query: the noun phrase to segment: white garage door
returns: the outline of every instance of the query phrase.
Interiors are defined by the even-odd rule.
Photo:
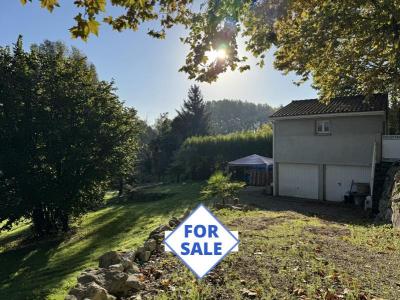
[[[303,198],[318,199],[318,165],[298,164],[279,164],[279,195],[284,196],[298,197]]]
[[[370,181],[371,171],[370,167],[341,166],[333,165],[326,165],[326,173],[325,194],[326,200],[331,201],[344,201],[344,196],[350,189],[352,180],[358,183],[369,183]]]

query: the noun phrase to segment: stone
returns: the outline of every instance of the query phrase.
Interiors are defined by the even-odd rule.
[[[63,299],[66,300],[79,300],[73,295],[68,295]]]
[[[143,247],[139,247],[137,251],[137,255],[138,259],[142,262],[147,262],[149,259],[151,255],[151,252],[147,250]]]
[[[102,268],[106,268],[110,266],[111,265],[113,265],[121,263],[122,258],[122,254],[116,251],[109,251],[101,256],[99,259],[99,267]]]
[[[148,239],[144,244],[145,251],[146,250],[152,252],[157,248],[157,243],[155,239]]]
[[[239,206],[235,206],[233,205],[229,207],[233,210],[235,210],[242,211],[243,209],[243,208]]]
[[[86,293],[86,297],[92,300],[114,300],[117,298],[113,296],[108,294],[108,292],[103,288],[95,283],[90,283],[87,288]]]
[[[392,214],[391,219],[393,227],[398,228],[400,228],[400,170],[399,170],[396,175],[394,179],[394,184],[391,197],[391,204]]]
[[[96,283],[95,282],[91,282],[90,284],[84,285],[78,283],[74,288],[70,290],[69,296],[73,296],[72,298],[70,297],[69,300],[74,299],[73,297],[78,300],[90,299],[91,300],[116,300],[116,298],[108,293],[107,290]]]
[[[142,290],[144,288],[144,284],[142,283],[137,275],[130,275],[126,281],[126,285],[130,288],[129,289],[136,291]]]
[[[131,251],[126,251],[121,253],[123,254],[121,254],[124,260],[127,260],[134,261],[135,257],[135,251],[133,250]]]
[[[256,293],[245,288],[244,287],[241,291],[243,296],[254,299],[255,298],[257,297],[257,293]]]
[[[174,217],[170,219],[168,223],[170,225],[168,226],[174,227],[178,226],[180,223],[180,221],[175,217]]]
[[[131,260],[124,258],[123,258],[121,263],[122,267],[122,271],[126,272],[131,269],[132,269],[133,263]]]
[[[379,202],[379,213],[377,217],[377,221],[381,221],[381,220],[392,223],[393,227],[400,227],[400,162],[395,162],[389,169],[386,174],[386,178],[383,185],[383,189],[380,201]]]
[[[130,262],[129,266],[126,266],[124,270],[124,271],[129,273],[131,274],[135,274],[140,273],[140,269],[138,265],[136,263],[132,262]]]
[[[109,293],[118,296],[122,296],[126,295],[129,289],[126,285],[126,281],[129,275],[127,273],[118,271],[116,270],[106,270],[105,275],[105,283],[104,287],[106,288]]]
[[[104,285],[104,274],[102,273],[102,269],[98,269],[97,268],[93,269],[88,269],[83,272],[79,275],[77,279],[78,283],[84,284],[88,284],[89,283],[94,282],[100,285]]]
[[[154,235],[162,233],[165,231],[170,231],[172,228],[168,225],[161,225],[155,229],[149,234],[149,238],[152,238]]]
[[[117,264],[111,265],[107,268],[111,270],[122,271],[120,272],[124,271],[124,267],[122,263]]]
[[[79,300],[84,299],[85,295],[85,286],[83,284],[79,283],[73,287],[69,292],[69,295],[71,295],[78,299]]]
[[[160,234],[153,235],[152,238],[156,240],[157,244],[161,244],[163,241],[165,237],[165,234],[163,233],[158,233]]]

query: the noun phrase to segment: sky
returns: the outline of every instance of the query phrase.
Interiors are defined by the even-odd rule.
[[[7,0],[0,3],[0,46],[10,45],[15,42],[19,34],[23,35],[25,48],[34,43],[40,43],[47,39],[53,41],[60,40],[70,46],[74,46],[81,50],[96,67],[100,79],[107,80],[114,80],[118,89],[117,93],[127,106],[135,107],[141,117],[151,124],[160,113],[169,112],[172,117],[186,98],[188,88],[193,84],[199,84],[206,100],[238,99],[258,103],[267,103],[272,106],[284,105],[295,99],[305,99],[317,97],[317,92],[307,83],[298,87],[292,83],[298,79],[294,74],[284,75],[272,67],[273,53],[268,53],[266,64],[262,69],[254,65],[254,60],[250,60],[251,70],[243,73],[230,71],[224,74],[214,84],[200,83],[188,79],[185,73],[178,72],[179,68],[183,65],[188,48],[180,42],[179,38],[185,35],[183,27],[176,27],[169,31],[165,40],[157,40],[147,35],[146,31],[150,26],[146,23],[138,32],[126,31],[121,33],[114,31],[105,24],[101,26],[99,37],[91,35],[87,42],[77,39],[72,39],[68,29],[74,25],[73,17],[78,13],[71,0],[60,0],[61,7],[56,9],[51,13],[40,7],[38,0],[23,6],[19,0]],[[241,55],[247,55],[242,50]]]

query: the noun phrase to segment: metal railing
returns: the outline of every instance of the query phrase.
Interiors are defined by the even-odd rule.
[[[400,160],[400,135],[383,135],[382,138],[382,160],[387,161],[389,161]]]

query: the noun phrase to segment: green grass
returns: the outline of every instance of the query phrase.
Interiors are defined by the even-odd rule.
[[[98,257],[105,252],[117,249],[121,250],[134,248],[141,244],[152,230],[159,225],[166,222],[170,217],[179,215],[188,207],[194,206],[198,201],[200,185],[195,183],[190,185],[179,185],[159,186],[148,191],[148,193],[158,193],[163,196],[158,202],[153,199],[141,202],[129,201],[122,203],[113,203],[112,194],[105,195],[109,201],[109,206],[94,212],[88,213],[75,224],[75,232],[61,239],[38,242],[29,244],[26,239],[29,235],[29,222],[22,223],[11,231],[0,234],[0,299],[63,299],[69,288],[76,284],[76,276],[87,267],[96,266]]]
[[[177,258],[169,254],[163,254],[163,258],[149,267],[163,270],[165,275],[160,278],[158,284],[153,284],[159,291],[155,299],[247,299],[244,288],[257,294],[256,299],[325,299],[334,300],[345,299],[350,300],[369,299],[397,299],[400,294],[400,231],[384,225],[373,226],[363,222],[356,211],[353,217],[345,222],[327,221],[324,215],[312,216],[292,211],[263,211],[233,212],[229,210],[216,211],[217,216],[232,230],[238,230],[240,234],[239,252],[230,254],[206,277],[199,282]],[[339,213],[344,212],[332,206],[331,211]]]
[[[256,299],[347,299],[397,299],[400,294],[400,231],[385,225],[372,224],[353,208],[288,199],[265,197],[258,193],[248,193],[241,198],[244,202],[255,203],[264,209],[245,212],[222,210],[214,212],[227,227],[240,233],[239,252],[230,254],[209,274],[200,281],[175,257],[168,253],[162,253],[160,258],[147,264],[144,274],[149,274],[158,269],[164,271],[159,279],[147,275],[152,289],[150,299],[246,299],[246,289],[257,294]],[[141,202],[128,201],[117,203],[112,194],[108,194],[108,207],[85,215],[75,226],[75,232],[61,240],[45,241],[29,244],[26,238],[29,234],[29,222],[22,223],[12,231],[0,234],[0,299],[63,299],[68,289],[76,283],[76,277],[84,268],[97,265],[97,258],[103,253],[113,249],[131,249],[142,243],[152,229],[165,222],[172,216],[180,215],[186,207],[194,207],[198,202],[200,184],[166,185],[146,190],[146,195],[140,196]]]

